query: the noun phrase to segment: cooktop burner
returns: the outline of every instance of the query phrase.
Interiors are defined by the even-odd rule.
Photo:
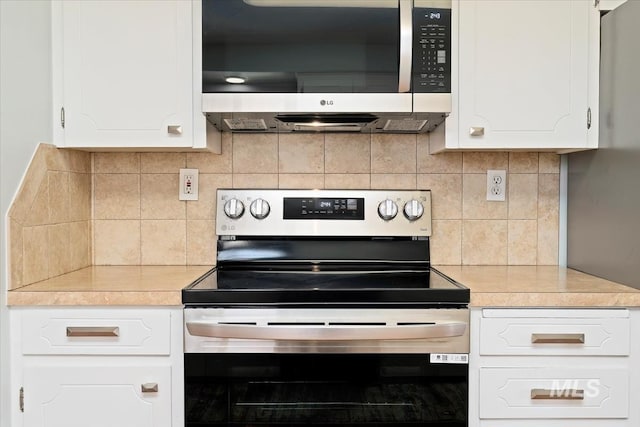
[[[309,269],[305,271],[290,271],[227,269],[213,269],[182,291],[183,303],[188,305],[249,306],[306,306],[320,304],[338,306],[387,306],[400,304],[404,306],[430,306],[446,304],[469,304],[469,290],[434,269],[427,270],[347,271],[325,271],[321,269]]]

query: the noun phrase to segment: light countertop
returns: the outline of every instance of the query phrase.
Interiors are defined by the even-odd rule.
[[[621,307],[640,307],[640,290],[574,270],[555,266],[434,266],[441,272],[469,288],[471,292],[470,306],[487,307]]]
[[[213,267],[210,266],[92,266],[7,292],[8,305],[172,305],[177,306],[181,305],[181,290]]]
[[[569,269],[553,266],[435,266],[438,270],[471,289],[471,306],[482,307],[613,307],[617,306],[640,307],[640,290]],[[211,268],[211,266],[93,266],[17,289],[8,292],[8,305],[14,305],[181,305],[181,290]]]

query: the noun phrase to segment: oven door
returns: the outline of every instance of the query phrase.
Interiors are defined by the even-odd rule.
[[[204,426],[296,426],[311,425],[334,426],[400,426],[407,425],[468,427],[468,366],[465,358],[459,358],[452,363],[443,363],[446,355],[419,354],[240,354],[194,353],[185,355],[185,415],[187,427]]]
[[[300,426],[309,424],[327,426],[395,426],[410,425],[467,427],[468,389],[469,314],[467,309],[379,309],[371,308],[305,309],[265,308],[261,309],[187,308],[185,312],[185,410],[186,426]]]

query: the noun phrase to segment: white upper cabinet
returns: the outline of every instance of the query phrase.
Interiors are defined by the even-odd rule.
[[[129,148],[157,149],[172,148],[206,148],[205,117],[194,106],[194,21],[192,17],[192,2],[183,0],[143,1],[54,1],[53,14],[54,140],[58,146],[90,149]]]
[[[458,44],[457,67],[454,62],[454,109],[446,124],[446,141],[432,143],[436,151],[443,149],[510,149],[549,150],[561,152],[597,148],[597,117],[599,12],[590,1],[546,0],[465,0],[456,2],[458,14]]]

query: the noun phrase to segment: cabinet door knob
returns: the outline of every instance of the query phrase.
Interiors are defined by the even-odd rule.
[[[483,136],[484,134],[484,127],[471,127],[469,132],[471,136]]]
[[[145,383],[141,385],[141,389],[143,393],[154,393],[158,392],[158,384],[156,383]]]
[[[169,125],[167,129],[169,134],[180,135],[182,134],[182,129],[181,125]]]

